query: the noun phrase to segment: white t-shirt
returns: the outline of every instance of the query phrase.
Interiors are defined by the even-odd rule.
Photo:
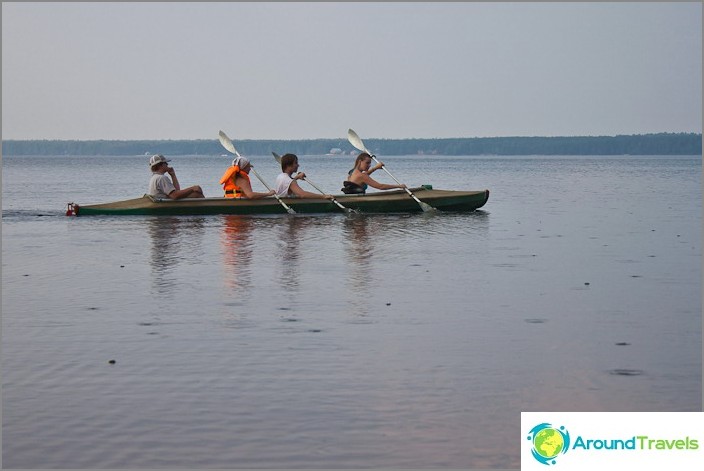
[[[163,199],[168,199],[171,192],[175,190],[175,188],[170,178],[165,174],[161,174],[154,172],[150,180],[148,190],[148,194],[156,198]]]
[[[293,180],[287,173],[283,172],[278,175],[275,181],[276,189],[275,187],[276,194],[280,197],[285,197],[293,195],[289,195],[289,188]]]

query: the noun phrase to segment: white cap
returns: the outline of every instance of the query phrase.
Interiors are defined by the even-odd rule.
[[[239,166],[240,169],[244,169],[246,166],[250,164],[250,161],[246,158],[241,156],[237,156],[234,160],[233,159],[232,166]]]
[[[158,164],[170,162],[170,160],[166,159],[163,155],[159,154],[155,154],[150,158],[149,165],[151,167],[153,167]]]

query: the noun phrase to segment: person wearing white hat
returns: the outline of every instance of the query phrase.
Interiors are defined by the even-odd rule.
[[[169,160],[160,154],[155,154],[150,159],[149,163],[152,173],[147,193],[155,198],[162,199],[202,198],[205,198],[201,187],[197,185],[183,189],[182,190],[174,169],[168,165]],[[167,172],[171,178],[166,176]]]

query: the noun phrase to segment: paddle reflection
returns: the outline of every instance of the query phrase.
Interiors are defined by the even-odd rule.
[[[151,262],[152,278],[156,292],[160,294],[167,294],[180,283],[177,271],[178,266],[188,257],[197,257],[202,250],[201,240],[204,233],[205,220],[201,217],[160,217],[151,217],[148,222],[148,229],[151,240]]]

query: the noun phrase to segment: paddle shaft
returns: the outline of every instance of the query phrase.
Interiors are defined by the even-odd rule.
[[[405,191],[420,205],[426,204],[419,200],[408,188],[404,188]],[[402,183],[397,179],[386,169],[385,165],[381,165],[381,167],[397,184],[402,185]],[[370,154],[370,155],[374,161],[378,164],[380,163],[377,159],[373,154]]]
[[[291,208],[286,204],[286,203],[282,201],[280,197],[274,192],[274,196],[277,200],[286,210],[289,214],[293,214],[296,212]],[[251,166],[252,171],[259,180],[267,189],[267,190],[272,191],[271,189],[266,183],[260,176],[252,166],[252,168]]]
[[[302,178],[322,194],[326,193],[306,177]],[[332,201],[341,209],[347,211],[353,211],[340,203],[333,197],[332,196]]]

